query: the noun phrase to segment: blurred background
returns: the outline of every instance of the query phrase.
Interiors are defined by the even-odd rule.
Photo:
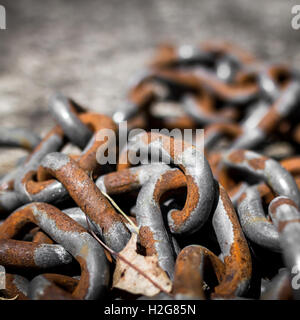
[[[300,63],[300,31],[293,30],[291,26],[291,8],[298,1],[286,0],[164,0],[143,1],[139,0],[120,1],[114,0],[42,0],[1,0],[7,11],[7,31],[0,30],[0,126],[16,126],[29,128],[38,133],[43,133],[54,125],[47,112],[47,101],[53,92],[60,91],[92,110],[110,114],[117,108],[125,95],[129,78],[145,65],[157,44],[166,41],[178,44],[195,44],[208,39],[225,40],[233,42],[263,59],[286,62],[297,68]],[[10,164],[9,157],[21,152],[10,149],[0,154],[0,161]]]

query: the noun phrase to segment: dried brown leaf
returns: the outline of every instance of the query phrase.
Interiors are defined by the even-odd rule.
[[[172,288],[172,283],[168,276],[158,264],[158,259],[156,255],[150,256],[142,256],[136,252],[137,244],[137,235],[132,233],[132,236],[126,247],[119,253],[134,265],[136,266],[150,277],[154,281],[160,285],[166,292],[170,292]],[[117,259],[116,267],[113,278],[113,287],[128,291],[129,292],[135,294],[140,294],[148,296],[153,296],[159,293],[160,289],[130,266],[119,259]]]

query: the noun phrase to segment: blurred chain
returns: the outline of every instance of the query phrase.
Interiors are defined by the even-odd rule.
[[[19,299],[101,299],[108,290],[111,278],[109,265],[115,262],[112,258],[89,233],[89,227],[114,251],[120,252],[128,242],[133,228],[124,217],[119,214],[105,195],[111,195],[130,216],[130,220],[138,226],[138,251],[148,256],[156,255],[160,266],[173,282],[172,299],[299,299],[300,295],[292,280],[300,270],[299,260],[300,244],[300,157],[299,153],[300,135],[300,82],[299,73],[287,65],[263,62],[239,48],[227,43],[207,42],[198,46],[185,45],[178,47],[166,44],[159,47],[145,70],[131,80],[124,103],[111,117],[89,112],[72,100],[60,94],[52,96],[48,110],[58,124],[42,139],[24,129],[0,128],[0,146],[22,148],[30,151],[26,159],[21,159],[15,169],[0,178],[0,265],[5,267],[6,293]],[[103,129],[116,133],[122,121],[128,121],[128,129],[142,129],[146,131],[130,138],[126,149],[118,145],[119,164],[100,165],[97,151],[113,142],[113,137],[100,138]],[[204,151],[193,144],[162,133],[149,133],[153,129],[204,129],[204,136],[195,131],[194,139],[204,138]],[[158,159],[162,156],[160,163],[144,164],[144,158],[134,165],[127,160],[137,153],[147,156],[150,151]],[[76,146],[81,152],[67,154],[66,149],[71,145]],[[112,299],[127,296],[113,290],[109,293]],[[164,292],[155,298],[165,299]],[[197,168],[197,161],[204,164]]]

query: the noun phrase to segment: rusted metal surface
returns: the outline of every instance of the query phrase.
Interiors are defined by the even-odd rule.
[[[78,119],[79,112],[83,112],[83,110],[79,110],[68,98],[60,94],[56,94],[58,95],[52,97],[49,104],[49,110],[51,114],[60,125],[64,133],[73,144],[80,146],[78,147],[84,148],[91,137],[92,133],[90,129]]]
[[[264,181],[279,195],[284,195],[292,199],[298,204],[300,203],[300,192],[296,183],[291,174],[286,170],[276,161],[265,156],[256,153],[252,151],[244,150],[233,150],[224,156],[223,161],[226,166],[230,166],[236,169],[243,171],[249,175],[253,175],[254,177]]]
[[[185,206],[182,211],[175,210],[168,213],[168,220],[171,232],[179,234],[189,232],[194,232],[201,228],[207,219],[212,206],[214,190],[214,185],[211,170],[205,157],[201,151],[196,149],[193,145],[161,134],[151,133],[140,134],[134,137],[134,141],[129,142],[127,150],[123,150],[120,157],[120,161],[124,163],[119,165],[118,169],[126,168],[129,162],[127,159],[131,156],[130,152],[136,152],[138,149],[145,150],[144,154],[151,150],[152,155],[161,153],[167,158],[178,164],[179,168],[185,172],[187,184],[187,198]]]
[[[130,82],[126,97],[112,117],[87,110],[71,99],[59,93],[51,97],[49,111],[57,124],[41,140],[32,133],[18,129],[0,129],[0,144],[26,149],[29,154],[18,162],[15,169],[0,177],[0,264],[6,268],[7,293],[20,299],[53,300],[102,299],[106,293],[110,295],[111,271],[115,270],[115,259],[91,236],[95,232],[110,249],[119,252],[126,246],[133,232],[138,234],[137,252],[146,256],[156,256],[160,268],[165,271],[173,283],[172,294],[161,293],[154,297],[161,299],[300,299],[299,294],[290,281],[299,267],[300,202],[299,113],[300,89],[299,74],[288,65],[265,62],[228,43],[211,41],[198,45],[185,45],[177,47],[171,44],[161,45],[146,68]],[[204,129],[204,133],[195,131],[192,142],[165,132],[163,128],[174,129]],[[110,147],[117,161],[108,164],[101,158]],[[129,134],[129,141],[124,149],[114,136]],[[128,121],[128,132],[118,132],[118,125],[124,120]],[[129,215],[125,218],[115,209],[116,203]],[[130,129],[144,129],[142,133],[130,136]],[[204,138],[203,150],[195,141]],[[283,151],[278,150],[278,143],[284,145]]]
[[[290,280],[290,276],[289,272],[285,269],[284,270],[280,270],[280,272],[268,283],[267,284],[262,292],[261,299],[264,300],[292,300],[293,296],[292,291]]]
[[[32,223],[37,225],[49,235],[54,240],[65,248],[78,262],[81,268],[81,276],[77,286],[73,293],[74,298],[89,299],[94,299],[104,294],[109,278],[109,273],[108,264],[103,249],[98,244],[96,240],[82,227],[73,220],[56,208],[46,203],[32,203],[21,208],[10,215],[0,227],[0,234],[2,239],[10,239],[18,235],[27,224]],[[60,260],[64,260],[65,250],[57,252]]]
[[[146,255],[157,255],[158,257],[159,264],[168,274],[172,280],[174,271],[175,257],[176,256],[173,245],[173,241],[170,241],[171,234],[170,236],[164,225],[164,222],[160,208],[160,199],[166,191],[186,186],[186,182],[183,176],[183,173],[176,169],[170,169],[170,167],[159,163],[155,169],[151,172],[151,176],[141,189],[137,198],[136,205],[136,217],[139,229],[139,236],[141,244],[146,250]]]
[[[28,300],[28,293],[29,281],[25,277],[15,274],[8,274],[7,272],[6,277],[6,290],[11,298],[18,296],[18,300]]]
[[[262,200],[257,186],[247,187],[247,189],[240,197],[237,210],[239,215],[240,221],[244,231],[247,237],[257,244],[266,248],[273,251],[280,251],[279,238],[278,233],[275,227],[272,222],[268,220],[264,211]]]
[[[225,271],[221,283],[215,289],[215,294],[223,296],[242,296],[248,289],[252,271],[252,264],[251,257],[247,242],[245,238],[236,213],[231,201],[224,188],[220,185],[219,192],[219,198],[217,207],[212,219],[213,226],[220,246],[225,267]]]
[[[39,143],[40,142],[40,138],[30,131],[28,130],[16,128],[2,128],[1,126],[0,131],[0,145],[3,146],[18,147],[26,149],[30,151],[34,149]]]
[[[28,289],[28,298],[34,300],[79,300],[72,294],[78,285],[78,280],[72,278],[67,276],[56,274],[43,274],[34,278],[30,283]]]
[[[49,153],[43,160],[40,167],[47,173],[53,176],[60,181],[68,191],[70,195],[81,209],[85,212],[95,226],[97,227],[98,231],[103,237],[108,245],[117,251],[122,250],[130,238],[130,235],[122,220],[110,203],[104,196],[84,170],[81,169],[77,163],[68,156],[61,153]]]
[[[294,273],[296,276],[300,269],[299,261],[300,247],[299,236],[300,238],[300,212],[298,207],[293,200],[287,197],[280,196],[274,199],[273,199],[269,206],[269,213],[280,235],[280,245],[283,251],[283,255],[287,266],[290,272],[291,278],[292,278]],[[293,287],[293,292],[294,298],[298,300],[300,297],[298,288]]]
[[[203,288],[205,268],[212,268],[219,282],[222,281],[225,270],[224,263],[213,253],[205,247],[195,245],[191,245],[184,248],[179,254],[176,261],[173,291],[177,299],[206,299]]]
[[[72,262],[72,258],[70,255],[62,246],[49,244],[40,244],[32,242],[15,240],[9,239],[0,239],[0,259],[1,263],[8,267],[21,268],[26,268],[45,269],[54,267],[65,264],[68,264]]]

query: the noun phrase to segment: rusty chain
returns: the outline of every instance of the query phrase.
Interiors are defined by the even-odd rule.
[[[167,299],[300,299],[300,292],[293,284],[293,278],[300,270],[300,158],[299,154],[300,134],[300,80],[298,72],[287,65],[264,62],[232,44],[207,42],[197,46],[186,45],[178,47],[167,44],[159,46],[146,69],[132,79],[124,102],[111,117],[87,111],[71,99],[59,94],[51,97],[48,110],[58,124],[42,139],[24,129],[0,128],[0,146],[18,147],[28,150],[28,156],[20,161],[15,169],[0,178],[0,265],[6,268],[6,292],[12,297],[17,295],[19,299],[101,299],[108,293],[112,299],[122,297],[122,292],[116,293],[109,288],[115,261],[90,234],[90,228],[114,251],[119,252],[125,247],[134,231],[128,221],[120,215],[106,195],[113,197],[137,225],[140,253],[149,256],[156,255],[160,266],[172,280],[173,286],[170,296],[160,293],[156,298]],[[143,129],[147,131],[135,135],[124,149],[118,146],[119,161],[114,164],[102,165],[97,157],[98,150],[112,142],[109,135],[106,140],[98,139],[103,129],[118,134],[118,124],[127,120],[128,129]],[[203,151],[194,145],[161,133],[149,132],[153,129],[204,129]],[[134,154],[139,153],[148,156],[150,152],[163,161],[149,164],[143,160],[133,165],[128,159]],[[66,154],[65,147],[70,143],[81,149],[81,154]]]

